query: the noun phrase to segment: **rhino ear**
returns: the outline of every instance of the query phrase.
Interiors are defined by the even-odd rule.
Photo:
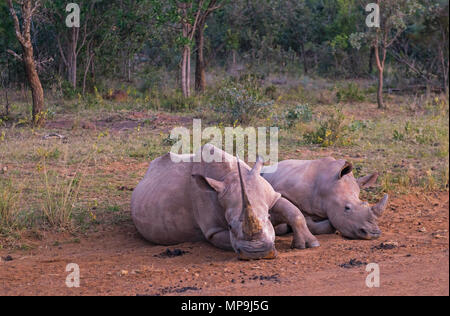
[[[353,165],[349,162],[348,161],[344,161],[344,163],[339,173],[339,179],[348,174],[351,173],[353,169]]]
[[[213,179],[212,178],[204,177],[205,181],[217,192],[220,193],[224,191],[225,187],[225,186],[224,182]]]
[[[373,174],[358,178],[357,181],[358,184],[360,188],[366,188],[374,186],[376,182],[378,177],[378,173],[373,173]]]

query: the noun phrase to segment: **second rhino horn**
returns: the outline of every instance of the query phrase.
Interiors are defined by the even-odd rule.
[[[237,154],[237,163],[242,195],[243,208],[241,216],[243,233],[247,239],[251,239],[255,234],[259,233],[262,229],[261,225],[258,219],[255,215],[252,209],[250,202],[248,198],[247,191],[245,187],[245,183],[243,178],[241,169],[239,156]]]
[[[261,173],[261,169],[262,169],[264,162],[263,160],[259,155],[255,164],[250,173],[253,175],[259,175]]]
[[[381,216],[385,209],[386,209],[388,202],[388,194],[385,194],[382,200],[381,200],[375,205],[371,208],[372,211],[375,216],[377,217]]]

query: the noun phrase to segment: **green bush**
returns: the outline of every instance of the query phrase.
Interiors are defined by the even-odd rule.
[[[339,102],[361,102],[365,100],[365,96],[363,92],[356,83],[349,83],[347,86],[343,87],[338,87],[337,90],[336,95],[338,103]]]
[[[180,91],[177,90],[162,96],[157,100],[158,104],[154,107],[161,108],[168,111],[175,112],[179,112],[186,111],[194,109],[198,106],[197,98],[195,96],[187,97],[189,98],[184,97]]]
[[[311,122],[312,120],[312,112],[310,106],[307,104],[302,104],[298,105],[294,108],[287,111],[285,115],[286,125],[287,123],[288,128],[290,128],[293,126],[298,122],[304,122],[302,123]]]
[[[349,129],[351,132],[355,132],[366,128],[368,127],[367,122],[359,120],[355,120],[349,124]]]
[[[69,81],[65,80],[63,82],[62,80],[61,86],[62,94],[65,99],[70,99],[70,100],[74,99],[78,96],[79,92],[76,88],[75,90],[72,85]]]
[[[213,99],[213,110],[224,115],[224,120],[232,124],[237,122],[242,123],[249,123],[254,117],[260,117],[265,113],[267,113],[268,108],[273,105],[273,101],[266,101],[260,91],[258,87],[246,86],[240,83],[231,83],[224,86]]]
[[[321,122],[316,130],[309,132],[304,135],[305,142],[312,144],[317,144],[326,147],[335,145],[346,146],[350,145],[352,142],[350,136],[350,131],[349,127],[345,123],[345,116],[340,109],[337,109],[328,119]]]

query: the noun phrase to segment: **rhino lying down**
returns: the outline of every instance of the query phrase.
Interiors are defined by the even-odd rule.
[[[374,174],[357,179],[352,174],[353,165],[345,160],[336,160],[329,157],[322,159],[309,161],[295,160],[288,160],[278,163],[276,172],[264,174],[264,167],[262,171],[263,177],[273,186],[274,190],[290,201],[299,208],[305,217],[310,230],[314,235],[334,233],[337,229],[343,236],[354,239],[371,239],[378,238],[381,232],[377,225],[377,219],[386,208],[388,200],[387,194],[378,204],[371,207],[359,199],[360,189],[375,184],[378,175]],[[277,234],[282,234],[290,230],[285,224],[276,227]]]
[[[260,159],[252,169],[232,156],[211,145],[204,145],[201,152],[211,155],[221,155],[223,162],[205,162],[204,153],[200,162],[196,162],[194,155],[178,155],[169,153],[153,161],[144,178],[133,191],[131,206],[132,218],[138,230],[145,239],[157,244],[168,245],[191,241],[207,240],[217,247],[228,250],[235,250],[241,259],[276,258],[274,225],[288,223],[294,232],[293,247],[300,248],[320,246],[317,240],[309,231],[303,215],[292,203],[280,196],[260,174],[263,163]],[[184,162],[174,163],[173,159],[183,159]]]

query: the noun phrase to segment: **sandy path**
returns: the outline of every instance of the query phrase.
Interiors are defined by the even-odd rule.
[[[43,241],[35,241],[35,249],[27,251],[0,250],[0,256],[4,259],[11,255],[12,261],[0,260],[0,295],[246,295],[449,295],[449,247],[448,237],[449,215],[448,192],[424,194],[417,194],[394,198],[379,225],[384,232],[380,240],[368,241],[358,241],[346,240],[337,235],[318,236],[322,247],[300,251],[290,249],[291,236],[277,237],[279,256],[276,260],[242,262],[237,260],[234,253],[219,250],[206,243],[186,243],[174,247],[186,252],[180,256],[170,257],[160,256],[168,247],[150,245],[142,240],[131,225],[100,232],[81,238],[79,242],[69,242],[74,237],[57,235],[46,236]],[[81,288],[71,288],[65,287],[65,279],[68,274],[65,270],[67,263],[77,263],[81,271]],[[380,288],[368,288],[365,284],[366,275],[365,263],[379,263],[381,284]],[[394,242],[394,249],[378,249],[383,242]],[[356,265],[345,268],[340,266],[353,260]]]

